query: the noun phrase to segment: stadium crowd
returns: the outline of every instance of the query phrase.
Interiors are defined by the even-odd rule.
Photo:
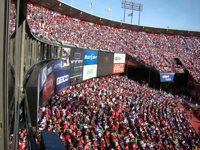
[[[103,150],[108,149],[122,150],[151,149],[189,149],[198,148],[200,145],[200,136],[193,128],[189,122],[187,117],[185,111],[177,107],[177,103],[182,99],[180,97],[154,90],[149,88],[144,84],[140,84],[132,80],[130,80],[125,76],[110,76],[91,79],[70,87],[58,94],[52,97],[48,105],[40,108],[38,114],[38,131],[37,133],[38,141],[40,141],[40,137],[41,131],[45,130],[53,132],[57,132],[64,145],[70,150],[75,149],[95,149],[93,150],[99,149]]]
[[[20,150],[24,150],[28,149],[28,141],[27,130],[25,129],[19,129],[19,145],[18,149]]]
[[[10,9],[9,16],[9,35],[13,35],[11,34],[15,31],[16,19],[16,7],[14,3],[11,3],[10,7],[9,11]]]
[[[69,149],[129,149],[133,150],[138,149],[191,149],[196,147],[200,147],[200,135],[194,131],[184,111],[180,110],[177,106],[177,102],[182,99],[179,97],[175,97],[169,94],[156,91],[136,82],[120,76],[113,76],[111,77],[95,78],[76,85],[51,98],[47,106],[40,108],[38,120],[38,139],[40,139],[40,134],[42,130],[57,132],[64,144]],[[200,38],[196,37],[177,35],[150,33],[139,31],[135,31],[111,27],[84,21],[74,18],[28,3],[27,20],[32,33],[39,38],[43,38],[52,42],[91,48],[99,49],[123,51],[127,52],[140,61],[163,72],[174,72],[174,67],[181,67],[176,64],[173,58],[179,58],[183,64],[189,71],[197,81],[200,81]],[[15,5],[11,3],[9,23],[9,32],[10,36],[15,30],[16,18],[16,12]],[[19,134],[19,149],[28,149],[28,144],[27,133],[25,129],[20,129]]]
[[[29,26],[33,34],[39,38],[43,38],[52,42],[78,46],[79,47],[98,49],[123,51],[127,52],[140,61],[148,65],[157,69],[162,72],[173,72],[178,71],[180,66],[175,62],[173,58],[179,58],[183,64],[189,71],[197,81],[200,81],[200,38],[196,37],[177,35],[150,33],[139,31],[130,30],[119,28],[115,28],[111,27],[84,21],[73,18],[69,16],[63,15],[57,12],[52,11],[39,6],[34,5],[30,3],[28,5],[27,18]]]

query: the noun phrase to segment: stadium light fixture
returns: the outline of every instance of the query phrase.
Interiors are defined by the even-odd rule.
[[[127,0],[122,0],[121,6],[124,10],[124,23],[125,21],[125,10],[127,9],[132,10],[132,14],[133,13],[133,10],[138,11],[139,11],[138,22],[138,26],[140,23],[140,12],[143,11],[143,4],[139,3],[132,2]],[[130,16],[132,17],[134,15]]]

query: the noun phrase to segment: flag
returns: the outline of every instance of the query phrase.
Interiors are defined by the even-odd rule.
[[[133,13],[129,13],[131,14],[128,14],[128,16],[133,16]]]
[[[110,7],[109,7],[105,9],[105,11],[110,12],[112,12],[112,8]]]

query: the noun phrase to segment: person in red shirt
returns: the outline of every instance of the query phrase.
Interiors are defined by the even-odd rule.
[[[93,139],[92,142],[92,146],[94,150],[97,150],[98,149],[98,145],[96,139]]]
[[[130,150],[137,150],[138,147],[136,143],[132,140],[130,144]]]
[[[71,141],[70,136],[68,133],[65,137],[66,142],[67,141]]]

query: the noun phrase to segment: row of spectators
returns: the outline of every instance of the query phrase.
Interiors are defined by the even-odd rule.
[[[57,95],[52,97],[48,105],[39,109],[38,116],[38,129],[37,136],[40,141],[40,135],[42,130],[46,130],[52,132],[57,132],[60,138],[67,149],[99,149],[103,150],[108,149],[122,150],[151,149],[189,149],[198,148],[200,145],[200,135],[197,134],[189,122],[186,114],[184,110],[180,110],[177,106],[178,101],[183,101],[180,97],[154,90],[149,88],[145,85],[141,85],[135,81],[131,80],[124,76],[111,76],[105,77],[91,79],[70,87]]]
[[[180,70],[173,68],[181,66],[177,65],[173,58],[178,57],[181,61],[185,67],[187,67],[190,73],[194,76],[197,81],[200,81],[200,38],[196,37],[177,35],[150,33],[139,31],[130,30],[110,27],[80,20],[46,9],[42,7],[33,5],[34,4],[28,3],[27,19],[32,33],[41,38],[43,38],[52,42],[61,43],[83,47],[87,47],[97,49],[124,51],[129,53],[140,61],[163,72],[174,72]]]

